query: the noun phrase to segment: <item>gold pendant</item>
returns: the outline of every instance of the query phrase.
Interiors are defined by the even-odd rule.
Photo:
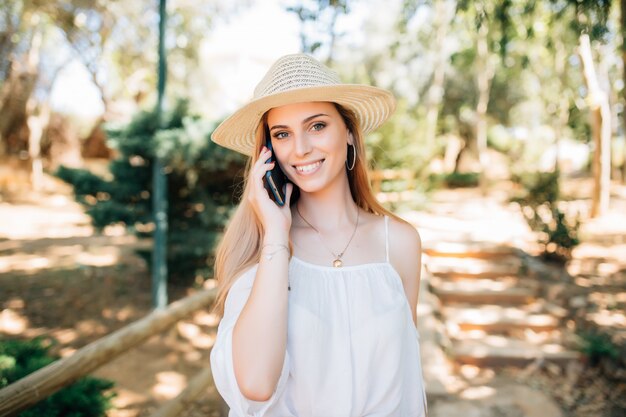
[[[343,263],[341,259],[338,258],[333,261],[333,266],[336,268],[342,267]]]

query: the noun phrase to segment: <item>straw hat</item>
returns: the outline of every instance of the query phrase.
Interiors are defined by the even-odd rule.
[[[349,84],[342,83],[337,74],[306,54],[293,54],[284,56],[275,62],[255,89],[253,99],[221,123],[212,134],[211,138],[217,144],[247,155],[252,155],[254,151],[255,137],[257,130],[261,128],[260,123],[263,114],[270,109],[288,104],[317,101],[334,102],[353,111],[358,119],[361,129],[365,133],[375,130],[392,114],[395,108],[395,99],[391,93],[385,90],[367,85]]]

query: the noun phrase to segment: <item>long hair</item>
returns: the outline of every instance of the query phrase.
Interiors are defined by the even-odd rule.
[[[229,290],[240,275],[259,261],[261,253],[261,243],[263,234],[262,225],[253,210],[247,198],[251,185],[249,178],[250,169],[258,159],[259,152],[265,142],[265,137],[267,129],[266,112],[261,121],[262,126],[257,131],[255,149],[246,166],[244,188],[240,202],[226,229],[224,236],[217,249],[215,264],[215,275],[218,285],[218,290],[212,312],[222,318],[224,311],[224,304]],[[370,185],[364,138],[355,114],[351,110],[334,103],[348,130],[353,134],[356,158],[353,170],[346,170],[348,178],[351,195],[356,205],[367,212],[379,215],[387,215],[403,222],[403,220],[386,209],[377,201]],[[298,197],[295,187],[291,204],[295,204]]]

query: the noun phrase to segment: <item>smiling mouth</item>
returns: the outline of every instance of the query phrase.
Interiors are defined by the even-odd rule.
[[[297,172],[301,174],[305,174],[310,173],[316,170],[324,161],[324,159],[308,164],[304,165],[293,166],[296,170]]]

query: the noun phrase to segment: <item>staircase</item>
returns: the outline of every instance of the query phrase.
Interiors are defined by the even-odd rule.
[[[543,297],[542,286],[524,260],[525,254],[518,249],[501,244],[473,242],[433,243],[424,246],[424,262],[427,273],[428,289],[438,299],[434,314],[442,323],[439,339],[444,350],[453,362],[460,365],[472,365],[480,367],[526,366],[535,361],[546,361],[562,364],[579,358],[579,353],[568,347],[573,339],[562,322],[565,312],[562,308],[549,302]]]

